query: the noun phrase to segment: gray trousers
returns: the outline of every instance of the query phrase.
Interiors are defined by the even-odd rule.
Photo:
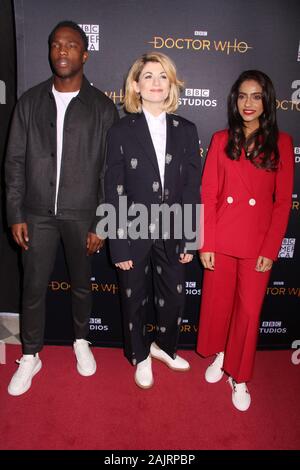
[[[23,281],[22,311],[21,320],[21,334],[24,354],[33,354],[40,351],[43,347],[46,309],[45,303],[49,279],[53,270],[59,241],[62,238],[71,285],[72,309],[75,339],[85,339],[88,333],[92,303],[91,282],[91,256],[87,256],[86,243],[87,236],[92,220],[63,220],[51,217],[28,215],[27,219],[29,240],[29,249],[23,252],[22,258],[24,274]]]

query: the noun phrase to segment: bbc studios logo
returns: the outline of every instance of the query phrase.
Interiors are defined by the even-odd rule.
[[[298,163],[300,163],[300,147],[294,147],[295,161],[296,165]]]
[[[109,331],[109,326],[102,323],[102,319],[100,318],[91,317],[89,321],[89,327],[90,331],[105,331],[105,332]]]
[[[282,242],[281,248],[279,252],[278,258],[293,258],[294,254],[295,245],[296,239],[294,238],[284,238]]]
[[[260,333],[265,334],[286,334],[287,332],[287,328],[285,327],[283,327],[283,322],[281,321],[262,321],[262,323],[260,329]]]
[[[196,281],[186,281],[185,284],[186,291],[186,295],[197,295],[197,296],[201,295],[201,289],[199,288],[197,288],[197,284]]]
[[[184,97],[179,98],[179,106],[212,107],[217,107],[217,100],[211,97],[211,93],[210,89],[204,89],[186,88],[184,92]]]
[[[100,29],[98,24],[79,24],[79,25],[82,29],[88,38],[89,42],[88,50],[91,51],[99,51],[100,44],[100,40],[99,31]]]

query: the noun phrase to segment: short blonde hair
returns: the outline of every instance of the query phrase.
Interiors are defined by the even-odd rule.
[[[142,104],[140,94],[135,91],[133,86],[133,82],[138,82],[141,73],[146,63],[151,62],[160,63],[164,70],[170,82],[170,92],[164,104],[164,109],[168,114],[177,110],[179,96],[184,84],[185,83],[177,78],[177,72],[175,64],[169,57],[161,53],[151,52],[143,55],[134,62],[129,71],[125,85],[125,94],[123,103],[125,110],[132,113],[141,112],[142,110]]]

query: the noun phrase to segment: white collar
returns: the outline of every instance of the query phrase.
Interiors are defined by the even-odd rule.
[[[148,111],[143,107],[142,109],[148,123],[149,122],[159,122],[163,124],[165,122],[166,118],[166,112],[164,111],[157,116],[155,116]]]

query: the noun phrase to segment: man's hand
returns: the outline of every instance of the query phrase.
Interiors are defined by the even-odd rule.
[[[29,242],[28,231],[27,223],[19,223],[11,225],[11,229],[12,235],[14,240],[20,247],[26,251],[27,251],[29,247],[27,243]]]
[[[99,237],[94,233],[89,232],[87,236],[86,246],[87,248],[87,255],[91,255],[102,248],[104,244],[104,240]]]
[[[124,270],[128,270],[132,268],[133,268],[133,261],[131,260],[127,260],[129,261],[118,262],[120,263],[115,263],[115,267],[116,266],[121,269]]]
[[[272,268],[273,262],[274,261],[270,259],[262,256],[259,256],[257,262],[255,269],[256,271],[260,272],[264,272],[268,271]]]
[[[179,262],[183,264],[191,262],[193,258],[193,255],[192,254],[182,253],[180,255]]]
[[[202,252],[204,253],[200,253],[200,258],[201,262],[204,267],[205,268],[213,271],[215,267],[215,253],[211,252]]]

